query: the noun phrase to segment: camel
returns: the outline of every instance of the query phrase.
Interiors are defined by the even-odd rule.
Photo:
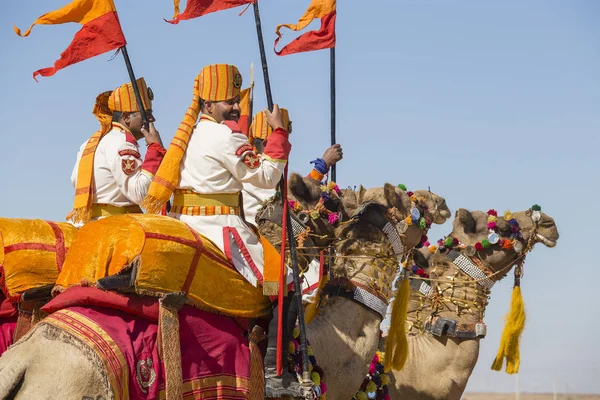
[[[88,348],[65,332],[45,323],[40,323],[0,358],[0,397],[35,398],[59,395],[64,398],[109,399],[114,397],[100,358]],[[391,297],[391,282],[398,264],[397,254],[381,229],[381,222],[404,220],[411,211],[411,201],[406,193],[390,185],[380,188],[368,190],[361,189],[356,197],[362,213],[346,224],[342,224],[336,230],[336,236],[343,239],[336,244],[336,250],[341,257],[336,260],[335,273],[339,279],[351,279],[365,288],[369,288],[386,300]],[[320,314],[308,327],[308,336],[323,368],[327,371],[328,382],[334,394],[341,390],[336,375],[339,366],[351,361],[355,366],[354,354],[363,344],[366,348],[363,359],[374,353],[367,348],[376,347],[379,335],[379,324],[382,317],[350,300],[337,296],[331,291]],[[445,221],[450,215],[442,198],[427,192],[423,192],[424,204],[436,213],[430,216],[431,222]],[[404,234],[403,247],[408,250],[422,241],[423,230],[413,223]],[[49,379],[40,378],[54,370],[56,365],[61,365],[61,376]],[[357,367],[347,376],[364,376],[364,368]],[[345,350],[332,353],[332,348]],[[330,396],[330,398],[350,398],[341,396]],[[377,220],[368,222],[372,217]],[[349,347],[354,350],[350,355]],[[444,209],[437,208],[442,204]]]
[[[465,209],[458,209],[453,225],[453,229],[448,237],[456,239],[460,244],[456,249],[479,260],[480,279],[486,286],[475,283],[475,279],[463,272],[440,251],[433,253],[426,248],[415,254],[416,265],[428,271],[435,296],[426,295],[430,287],[420,285],[424,282],[417,278],[410,286],[417,289],[411,291],[407,324],[409,336],[409,356],[403,370],[390,372],[391,383],[388,387],[391,399],[436,400],[459,400],[478,359],[480,341],[485,335],[483,318],[491,285],[506,276],[514,265],[519,263],[535,243],[540,242],[549,247],[554,247],[559,236],[555,221],[542,212],[538,224],[532,218],[532,210],[513,213],[511,217],[518,221],[525,248],[522,253],[496,245],[474,252],[472,246],[488,238],[488,214],[480,211],[469,212]],[[501,239],[510,236],[512,225],[507,220],[497,217],[497,232]],[[456,331],[453,322],[447,321],[456,321]]]

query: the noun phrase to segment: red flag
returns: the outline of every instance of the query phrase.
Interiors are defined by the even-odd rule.
[[[274,45],[276,54],[281,56],[296,53],[331,48],[335,47],[336,40],[335,35],[336,5],[336,0],[313,0],[306,12],[295,25],[289,24],[282,24],[277,26],[276,30],[277,38]],[[300,31],[310,24],[316,18],[321,18],[321,26],[319,30],[315,30],[304,33],[279,51],[275,49],[281,37],[280,28],[285,27],[294,31]]]
[[[20,36],[28,36],[34,25],[41,24],[51,25],[72,22],[81,24],[82,28],[77,32],[68,48],[62,52],[60,58],[55,62],[53,67],[38,70],[33,73],[34,80],[37,75],[50,76],[61,69],[84,60],[121,47],[125,46],[126,42],[117,15],[113,0],[75,0],[61,8],[45,14],[38,18],[24,34],[15,26],[14,30]]]
[[[214,12],[228,9],[247,4],[254,4],[256,0],[188,0],[183,14],[179,14],[180,6],[180,0],[174,0],[174,8],[175,10],[173,20],[165,20],[165,21],[173,24],[177,24],[182,20],[187,20],[195,18]]]

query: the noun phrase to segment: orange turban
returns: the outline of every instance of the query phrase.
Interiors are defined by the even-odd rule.
[[[253,118],[250,128],[249,140],[251,144],[254,142],[254,139],[260,139],[265,140],[272,132],[272,128],[268,125],[265,110],[258,112]],[[281,109],[283,119],[284,127],[290,134],[292,131],[292,123],[290,120],[288,109],[282,108]]]
[[[131,82],[122,85],[113,91],[108,100],[108,108],[113,112],[139,112],[140,110]],[[152,110],[152,101],[154,97],[152,90],[147,86],[143,77],[136,80],[136,83],[138,87],[143,104],[145,110]]]
[[[200,112],[200,99],[215,102],[229,100],[239,95],[242,84],[242,78],[237,67],[226,64],[215,64],[205,66],[195,78],[192,102],[185,114],[183,119],[152,182],[147,195],[142,204],[147,213],[156,213],[160,212],[164,204],[168,201],[179,182],[180,174],[180,164],[188,145],[195,124]]]

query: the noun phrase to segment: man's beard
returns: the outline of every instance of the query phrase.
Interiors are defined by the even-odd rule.
[[[233,121],[238,122],[238,121],[240,117],[240,113],[236,111],[232,111],[223,114],[223,119],[225,120],[229,120]]]

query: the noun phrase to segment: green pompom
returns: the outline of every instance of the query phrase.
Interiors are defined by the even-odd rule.
[[[421,217],[419,221],[419,225],[421,229],[426,229],[427,227],[426,221],[424,217]]]
[[[541,211],[541,206],[537,204],[535,204],[532,206],[532,210],[535,211]]]
[[[372,381],[370,381],[366,386],[366,390],[364,390],[368,393],[370,392],[374,392],[378,390],[376,383]]]
[[[444,241],[445,248],[446,247],[451,248],[453,244],[453,238],[451,237],[447,237]]]
[[[491,242],[490,244],[489,240],[485,239],[481,241],[482,246],[485,248],[489,248],[491,246]]]
[[[407,191],[407,187],[403,184],[399,184],[398,187],[399,188],[404,191]]]

